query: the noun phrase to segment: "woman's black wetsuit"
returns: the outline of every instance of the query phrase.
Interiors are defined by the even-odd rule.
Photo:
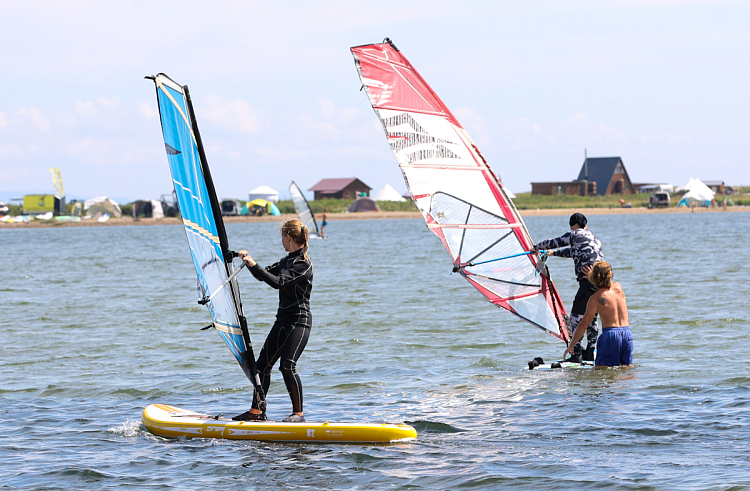
[[[264,269],[257,264],[249,269],[254,277],[279,290],[279,306],[275,322],[266,339],[257,361],[257,366],[260,373],[263,389],[267,394],[270,384],[270,376],[272,368],[276,361],[281,359],[280,367],[295,413],[303,411],[303,398],[301,381],[296,371],[296,363],[307,343],[312,325],[312,317],[310,309],[310,298],[313,276],[313,266],[304,254],[304,247],[282,258],[279,262]],[[254,395],[252,408],[258,409],[257,395]]]

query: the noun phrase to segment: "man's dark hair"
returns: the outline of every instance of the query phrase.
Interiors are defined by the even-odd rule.
[[[571,226],[578,224],[580,228],[585,228],[587,224],[587,220],[585,216],[583,214],[579,213],[575,213],[570,217],[569,224]]]

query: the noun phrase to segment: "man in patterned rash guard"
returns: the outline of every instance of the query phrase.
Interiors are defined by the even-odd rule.
[[[560,237],[542,241],[533,246],[535,251],[544,250],[550,250],[549,256],[573,258],[575,271],[579,285],[574,301],[570,316],[572,330],[574,332],[585,313],[589,298],[598,290],[588,279],[587,276],[595,262],[604,260],[601,242],[594,234],[587,229],[587,219],[582,213],[575,213],[569,219],[570,231]],[[581,341],[576,346],[573,355],[569,361],[578,362],[582,359],[588,361],[594,361],[594,351],[598,334],[596,315],[586,330],[587,348],[581,353]],[[556,251],[550,249],[557,249],[564,246],[569,247]]]

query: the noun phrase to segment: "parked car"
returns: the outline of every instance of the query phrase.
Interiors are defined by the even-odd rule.
[[[671,203],[671,198],[670,193],[665,191],[666,192],[657,192],[650,196],[648,206],[648,208],[652,208],[669,207]]]

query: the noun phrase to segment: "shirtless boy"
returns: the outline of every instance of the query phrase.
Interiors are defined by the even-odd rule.
[[[595,363],[595,368],[602,368],[619,366],[632,367],[633,338],[628,323],[628,315],[625,296],[620,284],[611,280],[613,276],[611,266],[605,261],[597,261],[588,276],[590,281],[599,289],[589,298],[584,316],[578,325],[566,350],[563,355],[563,360],[568,353],[573,353],[574,347],[584,334],[586,328],[598,312],[601,317],[603,329],[597,343],[597,351]]]

